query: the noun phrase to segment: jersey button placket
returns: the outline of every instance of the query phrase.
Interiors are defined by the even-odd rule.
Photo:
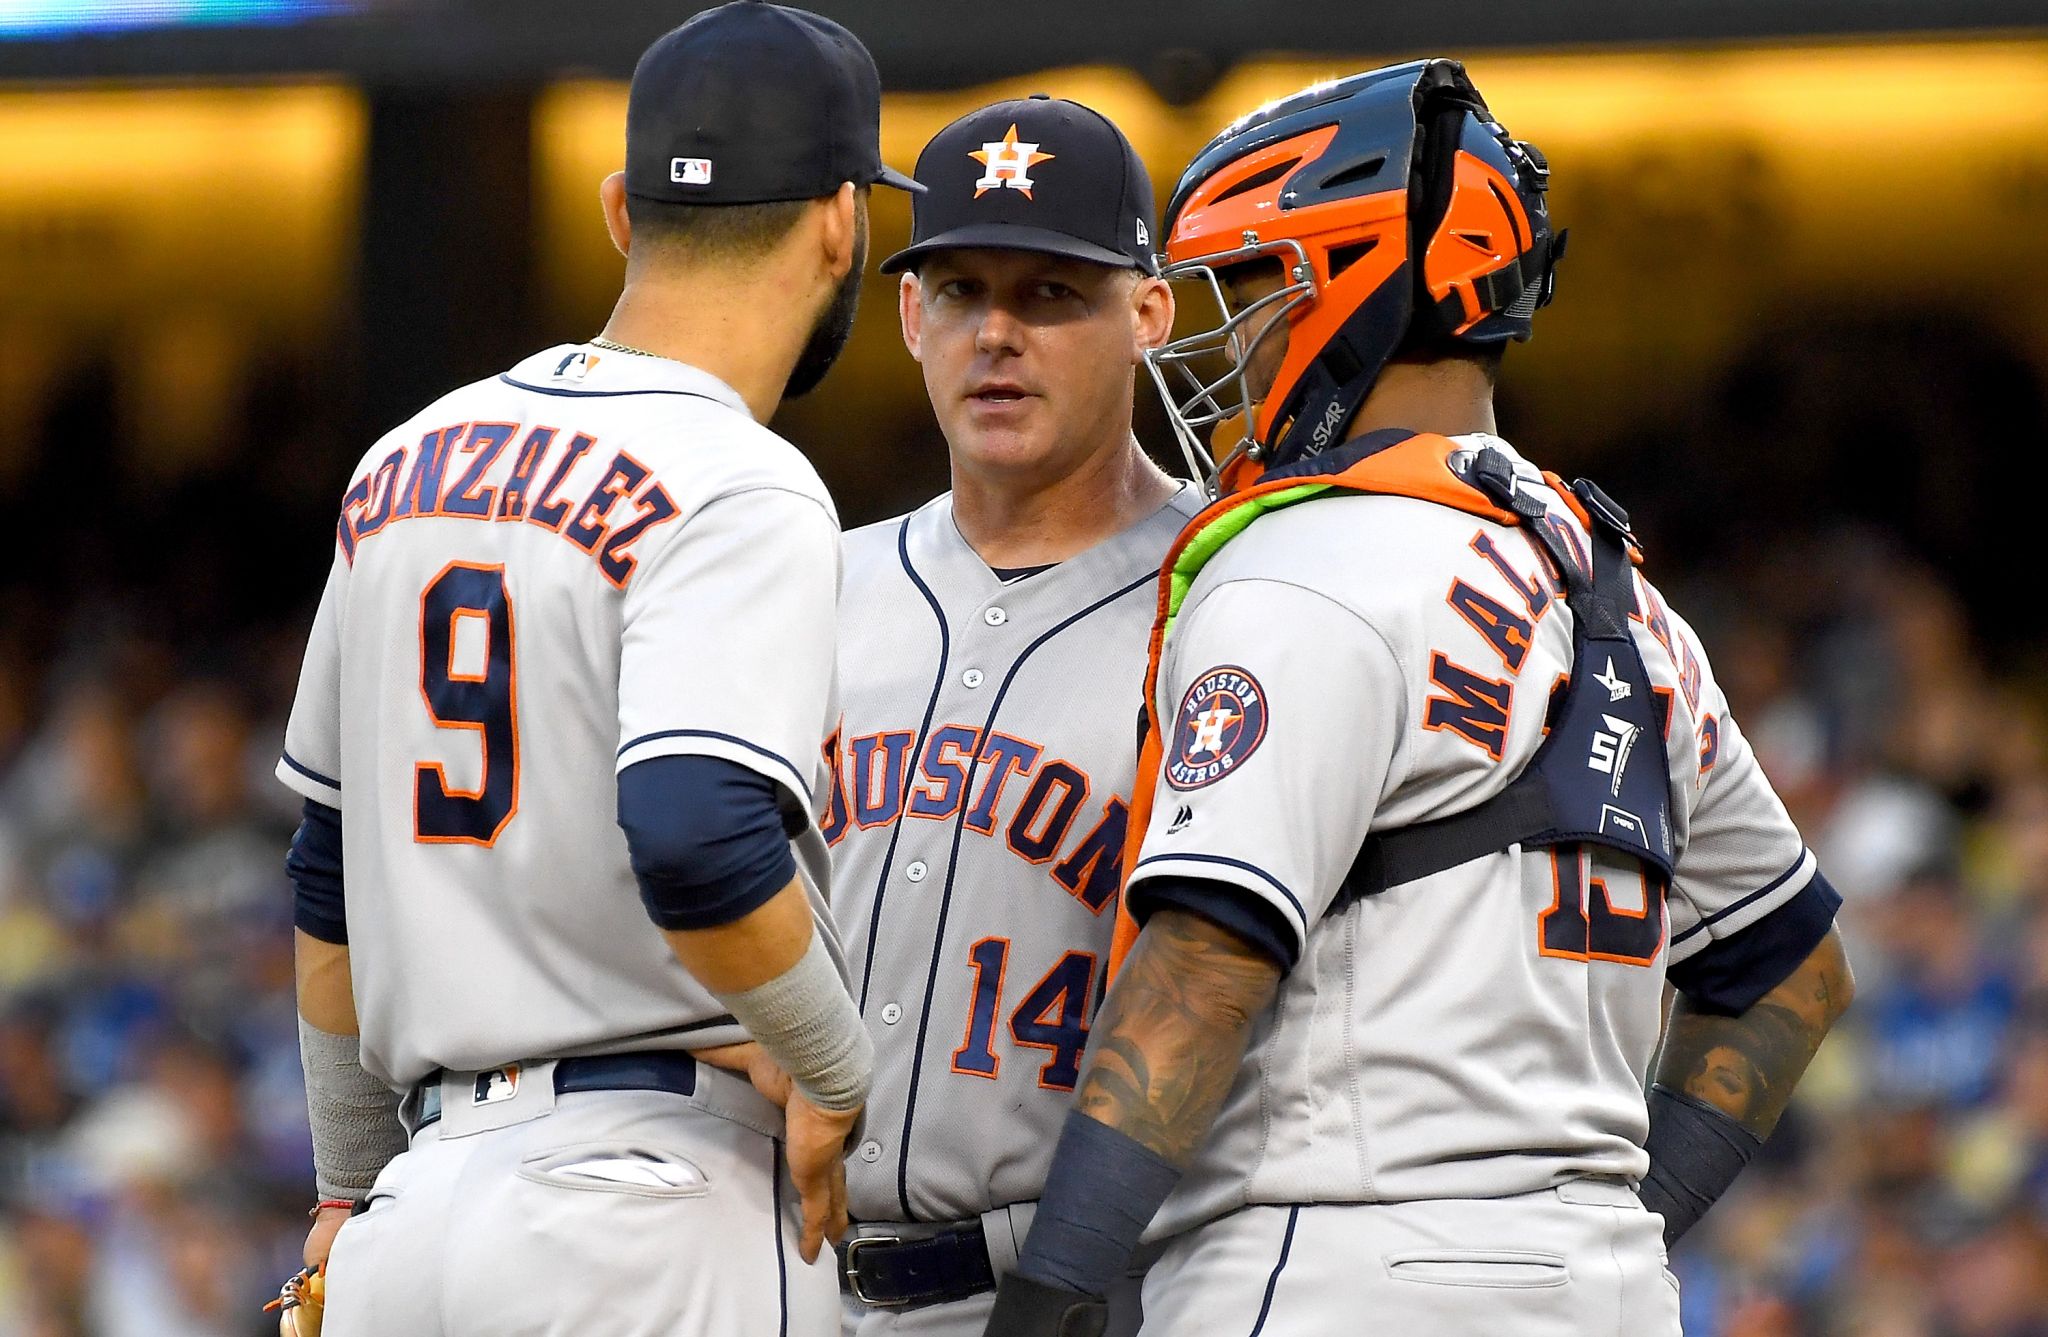
[[[872,1164],[879,1160],[882,1154],[882,1148],[879,1142],[870,1140],[863,1143],[859,1149],[859,1156],[864,1162]]]
[[[909,864],[905,869],[905,875],[910,882],[919,883],[926,879],[929,871],[928,865],[923,860],[917,860]]]
[[[885,1004],[880,1010],[880,1015],[884,1024],[893,1026],[899,1023],[902,1017],[903,1011],[900,1005],[894,1002]]]
[[[1008,619],[1006,611],[998,606],[992,606],[984,611],[983,618],[987,625],[994,627],[1004,626]]]
[[[971,690],[980,687],[985,680],[985,674],[979,668],[969,668],[963,672],[961,679],[962,685]]]

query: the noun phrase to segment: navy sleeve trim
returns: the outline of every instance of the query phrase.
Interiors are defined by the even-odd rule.
[[[1236,884],[1169,874],[1145,880],[1132,886],[1129,904],[1134,919],[1142,926],[1154,913],[1168,908],[1194,914],[1241,937],[1288,973],[1300,959],[1295,932],[1279,909]]]
[[[343,869],[342,814],[338,809],[307,799],[302,807],[302,819],[286,858],[286,869],[294,890],[294,925],[317,940],[339,946],[348,945]]]
[[[675,729],[648,733],[635,738],[618,749],[616,756],[622,757],[630,750],[648,743],[673,738],[695,737],[711,739],[732,744],[773,762],[785,769],[798,784],[807,802],[811,801],[810,786],[803,781],[804,772],[780,754],[739,737],[716,731],[692,729]]]
[[[1277,891],[1293,908],[1305,925],[1309,922],[1309,917],[1304,910],[1301,901],[1287,887],[1271,874],[1255,865],[1229,857],[1190,853],[1158,854],[1139,861],[1133,871],[1133,881],[1138,870],[1154,864],[1187,862],[1211,864],[1236,868],[1254,875]]]
[[[300,763],[287,752],[280,752],[281,760],[291,769],[301,775],[320,784],[339,791],[342,786],[338,780],[324,775]]]
[[[618,778],[618,823],[625,832],[631,864],[649,917],[664,930],[698,930],[730,924],[765,903],[796,878],[796,865],[785,833],[776,781],[726,758],[688,754],[652,758],[628,767]]]
[[[1763,887],[1744,896],[1735,902],[1704,918],[1698,923],[1673,938],[1671,945],[1675,947],[1775,891],[1796,874],[1806,861],[1809,851],[1803,846],[1799,855],[1790,867]],[[1816,880],[1820,876],[1816,870]]]
[[[1842,900],[1822,874],[1818,873],[1787,902],[1744,930],[1713,942],[1689,958],[1669,967],[1668,980],[1702,1012],[1738,1017],[1784,981],[1802,964],[1831,929]]]

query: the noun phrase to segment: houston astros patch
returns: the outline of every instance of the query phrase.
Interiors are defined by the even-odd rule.
[[[1262,686],[1246,670],[1226,665],[1200,674],[1181,702],[1163,770],[1170,785],[1178,790],[1192,790],[1208,785],[1233,771],[1251,756],[1265,736],[1267,721],[1266,702]]]

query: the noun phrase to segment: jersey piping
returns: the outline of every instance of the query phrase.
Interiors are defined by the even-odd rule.
[[[515,379],[508,373],[502,373],[498,379],[505,384],[524,391],[553,397],[576,398],[612,398],[647,395],[676,396],[702,399],[732,409],[731,404],[717,397],[693,391],[659,388],[624,390],[576,390],[565,388],[539,386]]]
[[[914,743],[913,756],[922,755],[946,677],[950,650],[950,629],[942,606],[909,557],[907,544],[911,517],[906,517],[899,526],[897,548],[903,570],[930,608],[938,627],[940,641],[937,667],[925,710]],[[880,938],[880,923],[894,858],[903,827],[898,821],[893,824],[878,877],[874,904],[871,911],[858,1004],[865,1017],[875,957]]]
[[[957,874],[960,850],[970,805],[964,804],[954,817],[946,880],[934,929],[934,943],[921,1009],[914,1053],[922,1054],[927,1041],[943,943]],[[1148,575],[1127,584],[1063,619],[1031,642],[1010,665],[982,724],[983,738],[992,729],[1011,686],[1022,667],[1040,648],[1090,615],[1151,584],[1155,577]],[[909,1200],[909,1151],[922,1075],[922,1068],[913,1068],[907,1092],[903,1129],[898,1148],[898,1197],[906,1220],[913,1220]],[[970,794],[982,759],[978,748],[966,769],[964,787]],[[871,932],[870,951],[877,936]]]

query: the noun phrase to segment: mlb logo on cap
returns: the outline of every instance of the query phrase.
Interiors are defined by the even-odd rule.
[[[670,178],[673,183],[687,185],[709,185],[712,180],[712,160],[704,158],[676,157],[671,160]]]

